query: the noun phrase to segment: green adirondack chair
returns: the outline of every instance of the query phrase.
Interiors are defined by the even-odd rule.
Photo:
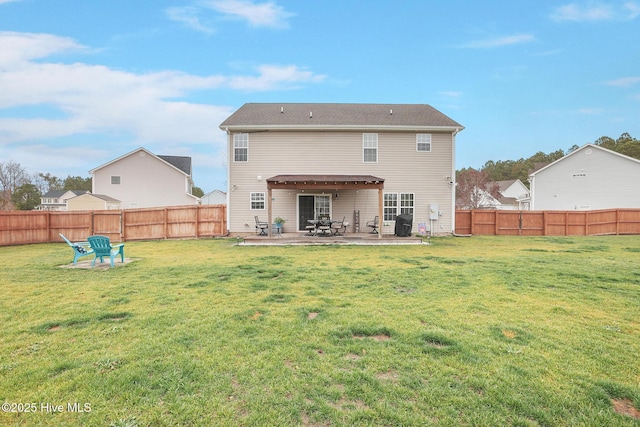
[[[84,256],[92,255],[95,252],[91,248],[88,242],[79,242],[73,243],[68,240],[63,234],[59,233],[60,237],[73,249],[74,253],[73,265],[76,265],[78,259]]]
[[[100,262],[104,263],[104,257],[109,257],[111,267],[114,267],[114,258],[120,254],[122,264],[124,261],[124,244],[111,245],[109,237],[104,236],[100,236],[89,236],[88,241],[94,252],[94,258],[92,262],[92,267],[94,267],[96,259],[100,257]]]

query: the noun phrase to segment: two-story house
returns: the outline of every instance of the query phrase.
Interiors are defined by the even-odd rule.
[[[92,193],[106,195],[113,199],[118,200],[122,209],[133,208],[142,208],[168,206],[191,205],[199,203],[199,198],[191,194],[193,185],[191,170],[191,158],[182,156],[163,156],[154,154],[144,148],[139,148],[89,171],[92,177]]]
[[[593,144],[586,144],[557,160],[529,174],[531,193],[531,209],[540,210],[590,210],[620,208],[640,208],[640,192],[637,187],[637,183],[640,179],[640,160],[621,154]]]
[[[49,190],[48,192],[41,196],[41,202],[37,209],[47,211],[68,211],[67,201],[70,199],[89,192],[85,191],[59,190]]]
[[[228,224],[230,233],[247,233],[254,230],[256,216],[269,223],[276,217],[286,218],[285,232],[304,231],[309,220],[325,215],[350,222],[349,232],[367,232],[366,223],[378,216],[382,232],[393,234],[396,215],[411,215],[414,233],[422,223],[434,234],[449,234],[455,228],[455,137],[464,127],[429,105],[385,104],[252,103],[244,105],[224,121],[219,127],[228,134]]]

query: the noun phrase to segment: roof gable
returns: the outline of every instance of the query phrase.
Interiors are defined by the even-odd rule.
[[[585,144],[585,145],[575,150],[561,158],[541,168],[536,170],[528,175],[533,178],[535,175],[540,173],[569,158],[585,150],[592,149],[600,150],[600,151],[617,157],[635,162],[640,166],[640,160],[634,158],[599,146],[594,144]]]
[[[157,156],[146,149],[142,147],[139,148],[108,162],[89,171],[90,175],[101,169],[139,152],[143,152],[162,162],[188,176],[191,177],[191,158],[182,156]]]
[[[424,129],[456,131],[463,130],[463,126],[429,105],[423,104],[349,104],[327,103],[246,103],[223,122],[220,126],[221,130],[260,129],[376,129],[380,128],[411,129],[419,130]]]

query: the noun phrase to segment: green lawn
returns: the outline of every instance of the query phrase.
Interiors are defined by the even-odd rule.
[[[236,247],[233,240],[127,242],[125,255],[138,260],[124,266],[103,270],[59,268],[72,260],[71,248],[64,244],[0,247],[0,325],[0,401],[8,403],[0,414],[0,425],[165,426],[423,426],[427,425],[520,426],[639,426],[633,413],[640,405],[640,236],[574,237],[510,237],[434,238],[431,245],[377,246]]]

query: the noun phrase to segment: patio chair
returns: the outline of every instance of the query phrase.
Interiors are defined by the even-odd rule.
[[[343,217],[343,219],[339,221],[334,221],[331,223],[331,227],[332,233],[334,236],[343,236],[346,231],[346,226],[345,221],[346,217]]]
[[[88,241],[94,252],[94,258],[92,262],[92,267],[94,267],[96,259],[100,257],[100,262],[103,263],[106,256],[110,257],[110,263],[111,267],[114,267],[114,258],[120,254],[122,264],[124,261],[124,244],[111,245],[109,237],[103,236],[98,236],[89,236]]]
[[[316,235],[324,236],[328,236],[331,235],[331,221],[327,216],[326,218],[322,218],[318,220],[318,223],[316,231]]]
[[[79,242],[73,243],[68,240],[63,234],[59,233],[60,237],[73,249],[74,253],[73,265],[76,265],[78,259],[84,256],[92,255],[95,252],[91,248],[88,242]]]
[[[256,235],[262,235],[266,236],[267,234],[267,230],[269,226],[267,222],[263,222],[259,220],[258,216],[255,216],[255,220],[256,224],[255,227],[256,231]]]
[[[378,234],[379,220],[379,216],[375,216],[374,220],[372,221],[368,221],[366,225],[368,227],[372,228],[372,232],[371,230],[370,234]]]

